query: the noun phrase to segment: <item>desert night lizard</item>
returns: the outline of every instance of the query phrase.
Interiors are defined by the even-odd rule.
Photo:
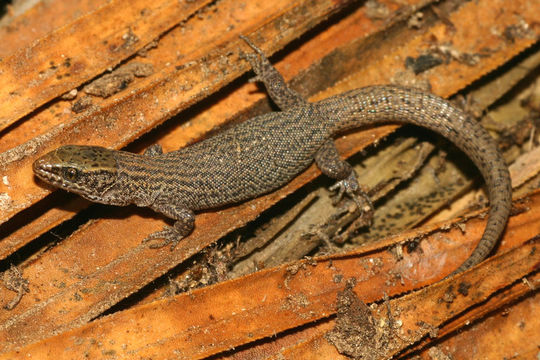
[[[260,49],[244,38],[255,53],[244,54],[256,74],[256,79],[264,83],[270,96],[282,111],[269,113],[255,117],[205,140],[173,152],[163,153],[159,145],[152,146],[142,155],[92,146],[66,145],[46,154],[34,162],[33,169],[36,175],[44,181],[95,202],[123,206],[131,204],[150,208],[175,220],[175,224],[153,234],[144,240],[165,239],[158,246],[176,243],[191,232],[194,226],[194,212],[240,202],[273,191],[290,181],[314,161],[325,175],[337,180],[338,199],[345,193],[359,205],[367,203],[350,165],[340,159],[333,141],[334,135],[348,130],[375,124],[394,122],[412,124],[429,129],[448,139],[472,159],[485,179],[491,204],[486,227],[482,238],[472,254],[454,273],[461,272],[480,262],[490,253],[505,227],[511,209],[511,184],[508,170],[492,138],[480,125],[463,111],[442,98],[416,89],[391,85],[371,86],[346,92],[314,103],[309,103],[286,85],[282,76],[271,64]]]

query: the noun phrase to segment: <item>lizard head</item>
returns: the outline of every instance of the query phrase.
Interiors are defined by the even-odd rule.
[[[55,186],[80,195],[92,201],[110,204],[114,203],[112,193],[118,177],[117,163],[114,155],[114,151],[100,147],[92,146],[88,146],[66,145],[58,148],[42,156],[33,163],[33,171],[38,177],[46,182]]]

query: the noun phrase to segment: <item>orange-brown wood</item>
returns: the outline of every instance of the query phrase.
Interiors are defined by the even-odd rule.
[[[5,193],[0,204],[0,223],[4,222],[18,212],[42,199],[50,190],[37,185],[32,175],[31,164],[39,156],[63,144],[70,143],[78,144],[83,143],[116,148],[122,147],[190,105],[222,87],[248,69],[247,62],[238,60],[239,52],[248,48],[237,36],[243,34],[274,39],[285,21],[295,26],[289,30],[290,34],[278,43],[274,42],[264,49],[270,54],[297,34],[305,32],[317,22],[340,8],[336,3],[324,0],[314,2],[302,1],[291,3],[283,0],[279,4],[253,3],[249,6],[244,6],[234,1],[222,1],[220,9],[224,14],[211,14],[205,23],[195,17],[189,25],[197,28],[196,34],[187,32],[182,28],[168,33],[169,37],[160,39],[160,43],[167,43],[166,47],[158,47],[155,51],[154,74],[138,81],[124,91],[102,101],[93,98],[94,106],[77,116],[72,114],[42,132],[28,129],[16,139],[32,135],[27,141],[16,146],[16,141],[7,139],[15,147],[6,149],[0,155],[0,166],[7,179],[0,184],[0,193]],[[58,108],[46,109],[61,117],[68,111],[60,102]],[[51,124],[38,117],[32,125]],[[234,32],[227,30],[234,19]],[[200,36],[209,36],[201,44]],[[186,134],[187,139],[193,139],[193,134]],[[312,17],[306,17],[307,8]],[[252,22],[245,22],[246,17]]]
[[[492,312],[489,317],[480,322],[471,322],[470,326],[451,336],[447,336],[443,341],[437,342],[420,353],[420,359],[433,359],[433,354],[439,354],[449,356],[456,360],[467,360],[476,357],[488,359],[506,358],[525,359],[533,359],[538,353],[538,343],[540,339],[540,318],[534,315],[540,311],[540,292],[532,290],[531,287],[540,287],[540,275],[537,271],[535,275],[524,277],[515,287],[526,288],[529,295],[514,302],[506,302],[500,306],[496,312]]]
[[[538,249],[540,238],[536,237],[498,257],[491,259],[470,271],[414,292],[405,296],[387,301],[378,306],[374,311],[375,321],[393,322],[394,326],[381,342],[385,345],[376,348],[376,341],[366,344],[372,359],[387,359],[391,358],[419,340],[428,336],[436,337],[439,332],[439,327],[458,313],[462,313],[472,306],[482,306],[486,298],[498,296],[497,292],[538,269],[540,262],[540,256]],[[279,351],[273,359],[349,359],[349,357],[339,353],[334,345],[327,340],[326,334],[330,323],[319,327],[319,334],[300,344]],[[495,351],[482,352],[482,359],[488,352],[495,358],[499,355],[510,352],[498,343]],[[521,283],[521,293],[533,293],[532,287],[540,283],[534,280],[530,287]],[[470,359],[470,352],[461,351],[459,359]],[[512,298],[503,297],[504,303],[508,304]],[[532,329],[538,322],[532,321]],[[467,321],[476,319],[472,316]],[[463,322],[459,326],[468,325]],[[391,315],[387,314],[390,308]],[[483,347],[489,348],[485,343]]]
[[[41,149],[15,160],[5,167],[5,173],[11,185],[4,187],[0,182],[0,189],[8,194],[10,201],[3,213],[7,218],[9,213],[17,210],[9,207],[25,207],[41,199],[50,190],[42,188],[35,183],[31,171],[31,163],[40,155],[56,146],[70,142],[75,143],[82,142],[111,147],[120,147],[125,145],[125,139],[119,139],[119,133],[126,134],[135,129],[130,119],[124,117],[118,118],[118,124],[111,129],[106,128],[95,134],[81,133],[79,127],[68,128],[64,127],[54,135],[55,127],[50,128],[55,118],[43,117],[52,113],[45,110],[27,123],[33,127],[33,132],[21,129],[24,125],[14,129],[4,137],[0,145],[12,142],[13,146],[26,137],[32,138],[36,127],[46,124],[44,136],[48,138]],[[167,131],[160,132],[159,136],[155,136],[148,142],[159,142],[166,151],[171,151],[197,140],[210,130],[241,114],[248,106],[267,95],[256,91],[255,84],[246,84],[223,98],[219,98],[202,112],[189,113],[189,123],[176,118],[177,125],[172,124],[167,127]],[[288,79],[339,46],[358,37],[381,29],[379,25],[369,22],[362,10],[348,18],[303,45],[277,65]],[[217,33],[223,33],[232,20],[241,21],[240,14],[234,6],[230,9],[220,9],[226,14],[219,14],[221,21],[217,24],[210,19],[206,21],[198,20],[193,26],[189,21],[186,26],[191,25],[192,33],[182,36],[182,32],[174,30],[163,37],[158,48],[150,52],[147,57],[157,68],[173,61],[179,48],[188,53],[199,51],[199,56],[210,48],[201,49],[199,42],[194,40],[206,34],[212,26]],[[34,221],[26,214],[24,230],[18,227],[0,243],[0,255],[6,256],[32,240],[38,235],[70,217],[75,213],[73,205],[56,204],[54,209],[40,211]],[[113,108],[125,101],[119,94],[112,97],[109,107]],[[137,126],[152,126],[148,123],[144,124],[147,119],[153,119],[150,115],[139,122]],[[155,111],[158,116],[160,112],[150,107],[145,113]],[[36,141],[30,140],[28,144],[20,145],[23,147],[30,146]],[[3,155],[7,158],[14,156],[12,151]],[[95,127],[95,119],[87,124]],[[158,104],[165,103],[166,99],[158,100]],[[137,133],[145,130],[136,127]],[[327,42],[331,34],[333,41]],[[151,97],[159,99],[155,93]],[[229,1],[231,6],[237,2]],[[197,57],[193,55],[186,61]],[[63,206],[71,210],[66,211]],[[227,5],[228,1],[221,4]],[[92,118],[92,113],[87,118]]]
[[[74,21],[67,26],[56,29],[30,45],[16,51],[0,63],[0,131],[40,106],[80,85],[85,81],[116,65],[142,48],[164,32],[187,18],[210,1],[181,2],[174,0],[157,0],[150,2],[143,0],[113,0]]]
[[[39,2],[30,8],[24,9],[24,5],[17,9],[9,9],[8,14],[2,19],[3,23],[0,27],[0,37],[2,40],[2,45],[0,48],[0,57],[4,58],[21,48],[28,46],[34,41],[43,37],[49,33],[75,20],[79,17],[102,6],[108,0],[74,0],[70,1],[56,0],[51,0],[46,2]]]
[[[336,294],[344,289],[346,279],[356,278],[355,292],[364,303],[379,300],[386,294],[392,296],[423,287],[447,275],[445,262],[463,261],[462,243],[473,244],[480,238],[485,221],[474,218],[462,224],[463,232],[459,227],[445,226],[452,229],[442,232],[431,229],[410,232],[390,238],[380,244],[365,247],[346,254],[310,260],[265,270],[240,278],[127,310],[93,322],[80,328],[27,347],[15,353],[5,354],[4,358],[36,356],[46,358],[65,356],[76,358],[83,354],[95,357],[106,351],[120,356],[146,356],[158,359],[176,356],[187,359],[201,358],[267,337],[334,314]],[[499,252],[503,254],[484,263],[471,271],[390,301],[390,305],[401,325],[396,340],[409,339],[391,351],[396,352],[419,340],[432,330],[473,305],[481,303],[490,296],[524,276],[538,269],[540,262],[538,239],[527,241],[532,235],[540,233],[540,193],[536,193],[520,202],[520,206],[526,203],[527,210],[513,217],[509,224],[504,243]],[[422,238],[418,250],[397,258],[388,248],[406,246],[407,242]],[[335,352],[335,348],[317,341],[318,350]],[[379,307],[379,314],[386,314],[384,304]],[[451,301],[441,301],[451,295]],[[79,296],[92,296],[91,292]]]
[[[95,76],[92,72],[81,73],[74,83],[63,82],[51,93],[43,86],[25,91],[44,91],[20,112],[30,114],[0,133],[0,166],[4,178],[0,185],[0,223],[9,220],[1,228],[0,256],[4,258],[86,206],[81,200],[62,202],[63,193],[55,194],[54,203],[42,199],[50,192],[33,182],[31,162],[45,152],[64,143],[89,143],[120,148],[163,121],[225,85],[247,69],[247,64],[238,58],[238,49],[248,50],[237,37],[240,33],[252,37],[269,55],[348,3],[324,1],[239,2],[223,0],[215,9],[209,8],[186,21],[184,25],[161,34],[158,46],[137,60],[152,64],[156,72],[147,78],[137,79],[124,91],[105,99],[94,98],[94,107],[79,115],[70,112],[73,101],[55,99],[38,109],[38,105]],[[242,226],[275,203],[319,174],[312,168],[282,190],[248,203],[220,211],[212,211],[198,216],[195,232],[181,243],[175,252],[149,250],[138,245],[141,239],[162,226],[161,218],[144,211],[128,209],[110,213],[108,218],[89,223],[68,239],[24,264],[24,276],[30,279],[31,290],[13,311],[0,311],[0,343],[5,345],[4,350],[35,341],[83,324],[232,230]],[[533,0],[466,2],[446,19],[419,31],[405,30],[397,34],[387,27],[396,23],[380,21],[360,6],[343,19],[311,35],[277,63],[288,80],[318,61],[340,61],[350,77],[312,97],[317,100],[355,87],[392,81],[404,70],[405,57],[421,54],[439,44],[450,44],[462,53],[480,54],[476,66],[453,60],[417,76],[417,81],[428,81],[435,93],[447,97],[506,62],[535,42],[540,30],[534,14],[540,13],[539,3]],[[170,126],[144,142],[160,141],[167,152],[194,141],[239,113],[266,94],[255,92],[255,85],[237,86],[205,104],[181,114],[188,122],[177,119],[178,126]],[[338,143],[343,154],[349,156],[392,131],[394,127],[385,127],[349,135]],[[428,249],[424,257],[438,256],[435,269],[430,269],[428,284],[453,268],[463,260],[468,252]],[[406,4],[379,0],[391,10],[390,17],[411,13],[429,1],[410,1]],[[60,50],[52,40],[41,40],[49,54],[61,56]],[[375,36],[383,30],[388,31],[373,44],[369,38],[360,48],[353,45],[369,35]],[[121,56],[110,61],[112,65],[124,60],[139,48],[139,43]],[[540,230],[534,222],[528,232],[520,227],[518,239]],[[467,233],[479,237],[483,226],[467,225]],[[0,299],[11,299],[15,293],[0,288]],[[323,316],[319,314],[285,326],[296,326]],[[508,29],[521,30],[515,38],[508,39]],[[62,31],[80,29],[69,22]],[[245,343],[237,337],[225,344]],[[265,322],[273,315],[260,313]],[[469,238],[468,249],[476,243]],[[263,331],[254,337],[267,336]],[[323,82],[323,77],[310,80]],[[30,72],[25,80],[32,81]]]

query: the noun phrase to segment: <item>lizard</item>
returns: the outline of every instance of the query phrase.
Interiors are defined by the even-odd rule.
[[[366,198],[351,166],[340,157],[332,139],[338,134],[353,129],[385,123],[406,123],[426,128],[447,138],[473,161],[486,182],[490,201],[490,209],[486,227],[480,241],[469,257],[454,273],[459,273],[481,262],[493,249],[506,225],[511,209],[511,184],[508,170],[494,141],[484,128],[465,112],[443,98],[422,90],[395,85],[375,85],[352,90],[315,102],[309,102],[286,84],[282,76],[261,50],[247,38],[241,37],[253,51],[241,54],[250,64],[257,77],[251,80],[263,82],[271,99],[281,110],[254,117],[204,140],[176,151],[165,153],[158,144],[149,147],[143,155],[95,146],[81,145],[64,145],[42,156],[33,163],[33,170],[37,177],[52,185],[77,194],[94,202],[122,206],[133,204],[151,209],[175,220],[174,224],[150,235],[144,241],[163,239],[151,247],[160,247],[171,243],[171,249],[194,229],[195,212],[241,202],[274,191],[290,181],[314,161],[322,173],[337,181],[329,190],[337,191],[337,201],[346,193],[359,205],[366,204]]]

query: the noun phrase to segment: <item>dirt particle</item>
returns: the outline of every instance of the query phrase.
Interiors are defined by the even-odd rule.
[[[7,289],[17,293],[17,294],[8,304],[4,305],[4,309],[8,310],[12,310],[18,305],[25,293],[30,292],[28,287],[29,281],[22,276],[22,272],[19,267],[11,266],[8,270],[4,272],[3,279],[3,284]]]
[[[451,285],[450,285],[445,292],[442,299],[441,300],[446,303],[450,304],[451,303],[455,300],[456,296],[456,295],[454,292],[454,287]]]
[[[148,51],[149,51],[152,49],[157,47],[159,43],[159,39],[155,39],[153,40],[147,44],[140,50],[137,53],[138,56],[145,57],[148,55]]]
[[[310,318],[309,314],[300,311],[309,307],[310,302],[307,296],[304,293],[300,292],[293,295],[287,296],[285,302],[281,305],[281,310],[285,310],[294,312],[298,316],[302,318]]]
[[[383,20],[387,18],[390,14],[390,9],[384,4],[375,0],[369,0],[365,2],[366,13],[367,17],[373,20]]]
[[[145,77],[153,74],[154,70],[152,65],[138,62],[132,62],[120,67],[109,74],[107,74],[95,80],[83,88],[83,91],[88,94],[105,98],[115,94],[124,89],[133,81],[135,77]]]
[[[68,92],[62,95],[61,98],[63,100],[72,100],[76,98],[78,92],[77,89],[73,89]]]
[[[0,193],[0,209],[5,209],[3,210],[9,209],[12,203],[12,200],[8,193]]]
[[[81,113],[92,105],[92,100],[90,96],[83,96],[73,104],[71,110],[75,113]]]
[[[417,75],[439,65],[443,64],[443,59],[433,54],[425,54],[419,56],[415,58],[408,56],[405,61],[405,66],[413,71]]]
[[[336,326],[330,331],[325,336],[328,341],[333,344],[340,353],[356,359],[377,359],[386,358],[387,351],[393,348],[389,335],[392,330],[390,326],[390,322],[384,319],[376,320],[370,308],[359,299],[352,289],[356,281],[349,280],[344,290],[338,294]]]
[[[470,287],[471,289],[471,284],[466,282],[461,282],[458,287],[458,293],[464,296],[468,296],[469,292]]]
[[[503,35],[509,42],[514,43],[516,39],[535,39],[535,33],[529,25],[529,24],[522,20],[517,23],[518,24],[511,25],[505,28],[503,32]]]
[[[109,45],[109,49],[111,52],[115,52],[128,49],[132,47],[132,45],[133,45],[139,41],[139,39],[130,28],[126,33],[122,35],[122,43],[118,45],[114,44]]]

